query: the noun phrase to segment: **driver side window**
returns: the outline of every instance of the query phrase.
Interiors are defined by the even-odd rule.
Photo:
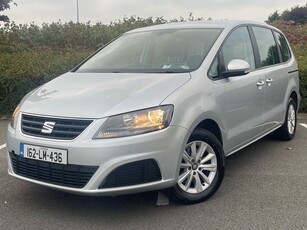
[[[220,52],[214,60],[208,72],[208,76],[213,79],[218,79],[221,77],[218,73],[227,71],[227,66],[230,61],[234,59],[240,59],[244,60],[250,64],[251,70],[255,70],[255,61],[254,54],[250,37],[247,27],[240,27],[232,32],[226,39]]]
[[[250,64],[251,70],[255,70],[255,62],[253,50],[251,41],[247,27],[240,27],[231,33],[224,44],[222,50],[221,49],[222,54],[222,58],[224,62],[226,68],[222,71],[225,71],[229,62],[234,59],[240,59],[244,60]]]

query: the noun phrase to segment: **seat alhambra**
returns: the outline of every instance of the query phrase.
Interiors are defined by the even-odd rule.
[[[272,132],[282,140],[290,140],[295,136],[298,106],[300,102],[298,68],[294,55],[283,33],[274,27],[262,23],[239,21],[199,22],[173,23],[142,28],[129,31],[103,47],[68,73],[58,77],[27,94],[16,108],[11,122],[8,127],[7,146],[8,173],[17,178],[52,188],[77,194],[113,196],[155,190],[165,190],[170,197],[182,203],[196,203],[207,199],[217,191],[223,179],[225,168],[225,158],[266,135]]]

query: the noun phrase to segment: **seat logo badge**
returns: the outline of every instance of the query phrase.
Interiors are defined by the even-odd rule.
[[[46,121],[43,126],[41,131],[42,133],[51,134],[53,130],[56,123],[54,122],[52,122]]]

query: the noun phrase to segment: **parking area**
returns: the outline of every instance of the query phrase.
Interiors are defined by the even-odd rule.
[[[290,142],[283,142],[276,140],[271,136],[266,137],[233,155],[226,159],[226,171],[224,180],[218,192],[208,201],[194,205],[180,205],[173,202],[165,206],[157,206],[157,200],[158,192],[152,192],[126,196],[112,197],[90,197],[74,195],[52,190],[12,178],[7,173],[6,150],[5,146],[7,121],[0,121],[0,229],[307,229],[307,115],[300,115],[295,139]]]

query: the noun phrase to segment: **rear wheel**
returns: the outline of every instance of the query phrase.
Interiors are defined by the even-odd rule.
[[[283,140],[288,141],[293,139],[295,135],[297,123],[297,115],[296,110],[297,112],[297,106],[295,102],[291,97],[288,103],[287,110],[285,118],[284,123],[276,132],[276,136],[280,139]]]
[[[218,189],[223,179],[225,167],[225,158],[222,146],[217,138],[211,133],[202,129],[198,129],[193,132],[188,142],[185,147],[181,161],[179,174],[177,184],[169,190],[169,193],[173,199],[182,203],[197,203],[205,200],[211,197]]]

